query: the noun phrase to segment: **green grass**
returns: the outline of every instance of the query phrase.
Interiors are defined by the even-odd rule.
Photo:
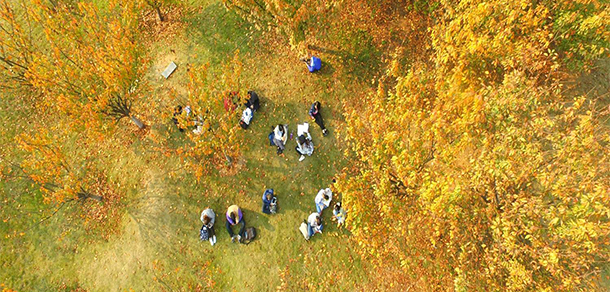
[[[107,240],[83,228],[78,206],[66,207],[49,220],[34,226],[42,217],[37,209],[46,209],[43,213],[48,214],[50,206],[44,206],[33,187],[23,183],[1,182],[2,218],[11,218],[6,222],[0,221],[2,236],[0,248],[0,283],[14,289],[47,291],[84,289],[93,291],[156,290],[179,291],[205,290],[214,291],[232,291],[313,290],[348,291],[367,287],[366,263],[361,262],[346,230],[339,230],[330,221],[331,210],[324,211],[324,234],[314,236],[310,242],[305,241],[297,229],[301,221],[315,210],[313,199],[319,189],[328,187],[335,174],[346,165],[337,131],[344,123],[341,113],[342,98],[358,94],[366,89],[348,77],[329,72],[313,75],[286,48],[268,48],[260,44],[260,35],[232,12],[227,12],[219,2],[213,2],[187,17],[187,28],[181,33],[159,43],[151,49],[154,59],[149,75],[158,109],[170,111],[172,106],[184,100],[185,65],[191,63],[209,63],[215,71],[239,49],[245,68],[242,84],[258,92],[262,99],[262,109],[257,112],[245,141],[244,170],[235,176],[210,175],[198,183],[177,157],[165,157],[154,151],[148,138],[116,137],[134,142],[123,148],[117,147],[102,163],[108,163],[109,177],[123,186],[125,208],[120,231]],[[309,121],[307,112],[313,100],[321,100],[323,116],[331,134],[323,138],[319,127],[310,121],[315,150],[314,155],[299,163],[293,141],[289,142],[284,157],[277,156],[267,139],[271,126],[280,122],[289,124],[290,131],[295,131],[297,122]],[[230,204],[238,204],[244,211],[247,225],[257,227],[258,239],[248,245],[232,244],[224,226],[224,213]],[[198,240],[200,210],[210,206],[218,215],[215,228],[218,238],[216,247]],[[153,124],[151,131],[167,138],[165,147],[176,147],[185,142],[169,121]],[[271,216],[261,213],[261,196],[266,188],[274,188],[279,198],[279,213]],[[157,75],[170,60],[176,61],[180,67],[169,80],[161,80]],[[9,112],[3,104],[2,119],[26,114],[22,112]],[[329,66],[333,66],[333,56],[321,54]],[[166,94],[172,90],[177,92],[176,101]]]

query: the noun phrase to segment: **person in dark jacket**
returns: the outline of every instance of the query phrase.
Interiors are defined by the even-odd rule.
[[[271,214],[275,213],[276,209],[276,200],[275,198],[273,189],[267,189],[264,193],[262,198],[263,204],[262,208],[262,212],[267,214]]]
[[[258,95],[253,91],[248,91],[248,97],[245,104],[246,107],[251,109],[254,112],[258,110],[260,106],[260,101]]]
[[[315,120],[315,123],[319,125],[322,130],[324,136],[326,136],[328,133],[327,129],[325,128],[322,116],[320,112],[321,105],[319,101],[315,101],[312,105],[309,111],[309,116],[310,114],[311,119]]]

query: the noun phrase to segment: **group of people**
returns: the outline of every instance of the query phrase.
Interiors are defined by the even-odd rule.
[[[333,195],[331,188],[320,189],[314,200],[316,208],[316,212],[314,212],[303,222],[299,228],[306,240],[308,240],[314,235],[318,233],[322,233],[323,228],[322,215],[322,211],[330,206]],[[227,210],[225,214],[226,221],[225,225],[232,242],[239,242],[243,243],[245,238],[246,224],[243,212],[237,205],[231,205]],[[215,213],[212,208],[207,208],[201,212],[200,220],[203,224],[200,230],[200,239],[209,241],[213,247],[217,241],[214,226],[216,219]],[[275,214],[277,211],[277,198],[274,193],[274,189],[268,189],[263,193],[262,202],[262,212],[266,214]],[[339,201],[334,206],[332,220],[337,222],[339,228],[343,225],[346,217],[346,213]],[[238,228],[237,233],[233,228]]]
[[[199,135],[203,133],[205,117],[201,115],[193,113],[191,106],[187,105],[183,107],[182,105],[177,105],[174,109],[172,121],[178,128],[180,132],[184,132],[186,128],[192,129],[192,133]],[[254,114],[260,107],[260,101],[258,95],[253,91],[248,91],[246,101],[245,99],[244,108],[239,124],[243,129],[247,129],[252,121]],[[224,107],[226,111],[234,111],[237,107],[239,100],[239,94],[236,92],[229,92],[229,93],[224,100]],[[182,117],[182,122],[186,122],[181,124],[180,117]]]
[[[303,222],[299,228],[306,240],[308,240],[317,233],[322,233],[323,226],[322,219],[322,211],[330,206],[333,196],[332,190],[330,188],[320,189],[314,200],[316,211],[309,215],[309,217],[305,220]],[[346,211],[342,207],[341,201],[334,204],[332,220],[336,221],[339,228],[344,224],[346,217]],[[337,181],[333,180],[333,184]]]
[[[297,125],[297,133],[295,150],[300,157],[298,161],[303,161],[306,155],[311,156],[314,151],[314,146],[311,135],[309,132],[309,123],[307,122]],[[271,144],[277,147],[277,154],[282,155],[288,140],[288,125],[283,124],[279,124],[274,127],[269,135],[269,137]],[[309,116],[321,128],[323,136],[325,136],[329,133],[324,124],[321,112],[320,113],[321,104],[319,101],[315,101],[312,105],[309,111]]]
[[[239,242],[244,243],[244,240],[249,240],[252,238],[246,238],[245,234],[246,230],[246,224],[243,212],[237,205],[231,205],[225,213],[226,221],[225,225],[232,242]],[[217,243],[214,227],[216,216],[212,208],[207,208],[202,211],[200,218],[203,224],[200,230],[200,240],[208,240],[213,247]],[[263,194],[262,200],[263,202],[262,212],[268,214],[275,214],[277,211],[277,199],[274,193],[273,189],[267,189]],[[239,228],[238,233],[235,232],[234,228]]]
[[[226,212],[226,228],[232,242],[242,242],[242,238],[244,235],[246,225],[242,210],[236,205],[231,205]],[[209,240],[209,241],[213,247],[216,243],[216,237],[214,229],[215,220],[216,216],[212,208],[207,208],[202,211],[200,218],[203,224],[202,228],[200,230],[200,240]],[[237,234],[233,230],[233,226],[238,226],[239,230]]]
[[[320,189],[314,200],[317,209],[303,222],[299,228],[307,240],[317,233],[322,233],[323,226],[322,217],[322,211],[330,206],[333,195],[331,188]],[[237,205],[231,205],[225,213],[226,221],[225,225],[232,242],[243,242],[246,230],[246,225],[243,212]],[[298,161],[303,161],[305,157],[313,155],[314,145],[309,130],[309,123],[305,122],[297,125],[296,145],[295,150],[300,157]],[[200,231],[200,239],[209,241],[213,247],[216,243],[216,237],[214,226],[216,217],[214,211],[210,208],[206,208],[201,214],[202,227]],[[260,99],[254,91],[248,91],[248,95],[244,104],[244,109],[239,124],[243,129],[247,129],[260,105]],[[270,144],[277,147],[277,154],[282,155],[288,140],[288,124],[277,124],[269,135]],[[266,189],[262,197],[262,212],[266,214],[275,214],[277,210],[277,198],[273,189]],[[322,104],[316,100],[309,109],[309,117],[321,128],[323,136],[328,136],[328,131],[325,126],[320,109]],[[340,202],[334,204],[332,220],[337,222],[339,227],[345,223],[346,213]],[[224,102],[225,110],[230,111],[236,110],[239,101],[238,92],[231,92]],[[193,123],[195,133],[201,132],[203,127],[203,119],[193,114],[190,106],[185,106],[186,117],[194,116]],[[312,73],[321,69],[321,60],[316,57],[306,58],[301,60],[307,64],[308,71]],[[183,113],[183,107],[177,106],[174,112],[173,120],[180,130],[184,131],[176,118]],[[237,234],[233,228],[238,228]],[[292,131],[289,138],[292,139]]]

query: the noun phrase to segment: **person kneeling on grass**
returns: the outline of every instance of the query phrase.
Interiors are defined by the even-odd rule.
[[[322,233],[323,226],[322,221],[321,215],[318,213],[314,212],[309,216],[307,221],[308,227],[308,233],[310,239],[314,234],[318,233]]]
[[[203,225],[200,231],[200,240],[209,240],[212,246],[214,246],[216,242],[216,238],[215,233],[213,226],[215,222],[215,215],[214,211],[210,208],[206,208],[201,214],[200,220],[202,221]]]
[[[309,58],[301,58],[300,60],[306,64],[309,72],[312,73],[313,73],[320,70],[321,68],[321,59],[315,56],[313,56]]]
[[[227,218],[226,227],[231,239],[232,242],[240,242],[245,230],[245,220],[243,216],[242,210],[236,205],[231,205],[228,209],[226,213],[226,220]],[[237,235],[233,233],[232,226],[240,224],[241,226],[239,232]]]
[[[325,188],[327,189],[321,189],[318,193],[314,200],[315,202],[317,211],[321,214],[322,210],[323,210],[329,206],[332,199],[332,192],[330,188]]]

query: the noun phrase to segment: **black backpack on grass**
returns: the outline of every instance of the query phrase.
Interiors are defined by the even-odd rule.
[[[248,244],[253,240],[255,239],[256,235],[256,230],[254,227],[250,227],[245,230],[244,235],[242,239],[242,243],[247,244]]]
[[[207,226],[205,225],[204,224],[200,230],[200,240],[205,241],[209,239],[209,230]]]

